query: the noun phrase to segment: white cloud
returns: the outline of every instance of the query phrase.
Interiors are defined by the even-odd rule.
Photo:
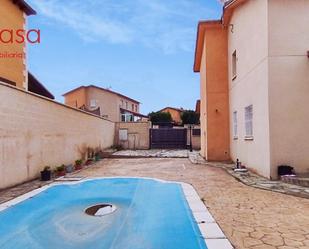
[[[111,0],[77,0],[73,1],[53,0],[30,0],[31,4],[38,10],[38,13],[49,19],[72,29],[85,41],[105,41],[111,43],[118,43],[122,44],[135,43],[140,43],[146,46],[161,49],[166,53],[172,53],[178,50],[185,51],[192,51],[195,39],[195,26],[198,19],[202,17],[207,17],[211,12],[196,1],[190,0],[126,0],[119,1]]]

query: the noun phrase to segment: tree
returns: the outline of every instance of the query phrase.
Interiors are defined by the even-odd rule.
[[[152,112],[148,115],[150,119],[150,120],[153,124],[158,123],[171,123],[172,121],[172,117],[170,113],[168,112]]]
[[[200,120],[200,118],[199,114],[194,111],[190,110],[185,110],[187,111],[184,111],[181,115],[182,124],[184,125],[185,124],[199,124]]]

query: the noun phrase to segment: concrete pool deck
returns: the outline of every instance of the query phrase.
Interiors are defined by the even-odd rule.
[[[123,176],[148,177],[171,181],[185,182],[193,185],[204,202],[211,214],[218,223],[227,237],[236,248],[265,249],[309,249],[309,200],[254,188],[245,185],[237,181],[224,170],[220,168],[210,167],[206,165],[193,164],[187,159],[179,158],[143,158],[141,159],[105,159],[94,165],[76,174],[87,177],[104,177]],[[4,196],[9,199],[10,194],[8,190],[0,192],[0,199]],[[28,187],[33,189],[39,186],[39,182],[34,182],[35,185],[28,184]],[[19,195],[15,191],[14,195]]]

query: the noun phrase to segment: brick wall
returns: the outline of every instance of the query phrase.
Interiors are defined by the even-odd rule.
[[[115,126],[113,122],[82,112],[28,92],[0,83],[0,181],[0,189],[14,185],[38,177],[40,172],[45,165],[55,167],[59,165],[72,163],[77,159],[81,158],[83,153],[87,147],[104,149],[113,145]]]

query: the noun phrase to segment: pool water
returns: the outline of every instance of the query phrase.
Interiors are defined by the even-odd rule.
[[[148,179],[128,178],[113,178],[109,179],[97,179],[69,185],[59,185],[53,186],[33,197],[0,212],[0,249],[7,249],[80,249],[84,248],[91,249],[203,249],[207,248],[189,207],[187,203],[180,184],[162,182]],[[90,216],[84,212],[90,206],[105,203],[113,204],[118,208],[108,215],[100,216]]]

